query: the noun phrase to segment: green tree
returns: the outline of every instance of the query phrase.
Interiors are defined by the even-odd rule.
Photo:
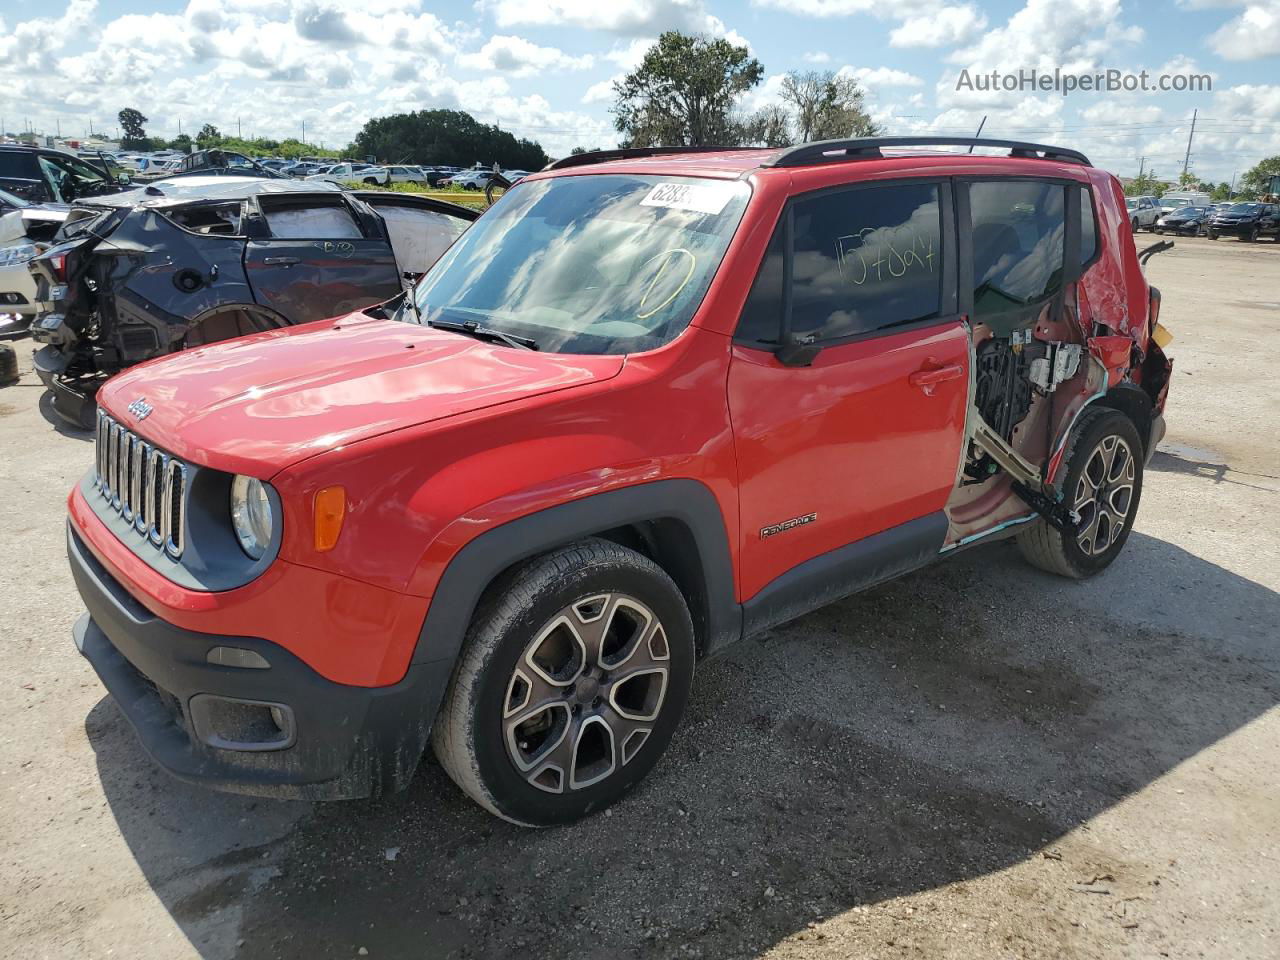
[[[118,112],[118,121],[123,132],[122,145],[127,148],[144,149],[147,145],[143,142],[146,138],[145,125],[149,120],[138,109],[127,107]]]
[[[193,140],[187,133],[182,133],[167,143],[170,149],[179,150],[186,153],[190,153],[192,149]]]
[[[794,111],[793,123],[800,142],[828,139],[879,135],[882,131],[871,119],[865,108],[865,93],[854,78],[827,71],[813,71],[801,73],[792,71],[783,78],[781,97]]]
[[[1151,168],[1145,170],[1124,189],[1127,196],[1153,196],[1158,197],[1162,196],[1166,189],[1164,183],[1158,179],[1155,170]]]
[[[537,170],[546,165],[549,159],[540,145],[492,125],[480,123],[467,112],[441,109],[420,111],[370,119],[343,153],[352,157],[374,156],[380,161],[390,163],[470,165],[478,162],[488,169],[495,163],[505,169]]]
[[[736,46],[723,39],[711,39],[668,31],[647,51],[639,67],[614,84],[616,101],[612,111],[616,128],[623,136],[625,146],[738,144],[743,139],[745,126],[732,117],[738,97],[761,82],[763,67],[744,46]]]
[[[1280,154],[1263,160],[1244,174],[1240,181],[1241,192],[1256,196],[1266,194],[1280,193],[1280,182],[1274,179],[1280,176]]]
[[[1217,202],[1225,201],[1230,199],[1231,193],[1230,184],[1224,182],[1213,185],[1211,192],[1211,199]]]
[[[216,127],[209,123],[205,123],[198,132],[196,138],[196,144],[203,149],[219,145],[223,139],[221,134]]]
[[[758,145],[768,147],[782,147],[791,145],[793,141],[791,133],[792,124],[790,115],[785,107],[778,103],[761,108],[742,122],[742,131],[741,142],[751,145]]]
[[[569,153],[574,156],[589,153],[600,152],[603,148],[597,146],[589,148],[585,148],[581,146],[575,146]]]

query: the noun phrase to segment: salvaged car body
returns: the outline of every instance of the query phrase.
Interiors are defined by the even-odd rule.
[[[55,410],[73,423],[92,425],[92,394],[104,377],[135,363],[181,349],[344,313],[387,299],[401,291],[405,276],[422,274],[477,215],[476,211],[423,197],[380,191],[344,192],[328,185],[281,179],[189,178],[158,182],[138,190],[75,206],[52,246],[29,263],[37,289],[38,319],[32,326],[33,339],[45,345],[36,355],[36,370],[53,393]]]
[[[159,169],[138,174],[133,179],[143,182],[193,175],[216,176],[247,176],[267,178],[285,178],[285,175],[237,152],[213,148],[194,151],[180,160],[170,169]]]
[[[105,160],[98,164],[56,149],[13,145],[0,145],[0,188],[32,203],[67,203],[122,191],[129,188],[128,174],[113,176]]]
[[[655,765],[678,726],[699,658],[833,601],[985,542],[1012,535],[1031,564],[1073,579],[1100,574],[1124,548],[1141,500],[1144,466],[1160,438],[1171,369],[1158,292],[1144,279],[1120,183],[1074,150],[1017,142],[942,137],[927,144],[980,147],[997,155],[921,151],[923,137],[818,142],[785,149],[653,148],[571,156],[517,183],[397,302],[170,357],[114,377],[100,393],[96,464],[69,495],[68,559],[87,610],[73,636],[158,762],[181,778],[226,790],[317,799],[352,798],[406,786],[429,743],[452,779],[485,809],[520,824],[561,824],[614,803]]]
[[[21,333],[27,329],[36,312],[36,285],[28,267],[29,261],[47,247],[68,215],[69,206],[61,204],[35,204],[0,189],[0,337],[10,337]]]

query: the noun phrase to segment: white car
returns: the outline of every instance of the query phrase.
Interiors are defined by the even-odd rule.
[[[16,335],[27,329],[37,312],[36,285],[27,262],[46,248],[69,211],[69,207],[50,204],[46,205],[32,204],[4,191],[0,191],[0,338]]]
[[[1160,205],[1156,198],[1150,196],[1126,197],[1126,205],[1129,218],[1134,232],[1141,228],[1153,230],[1162,213]]]
[[[325,181],[341,185],[351,183],[386,186],[390,181],[387,168],[379,167],[366,167],[358,170],[353,168],[353,164],[348,162],[332,165],[304,179],[316,181]]]
[[[389,178],[388,183],[413,183],[425,186],[427,182],[426,173],[419,166],[397,165],[393,165],[374,169],[387,172]]]

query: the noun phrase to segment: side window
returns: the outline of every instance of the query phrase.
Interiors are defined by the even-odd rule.
[[[318,197],[294,198],[282,195],[259,197],[259,203],[273,239],[360,239],[363,235],[350,211],[340,198]]]
[[[974,182],[970,187],[970,201],[974,270],[974,313],[978,318],[1046,300],[1061,288],[1064,258],[1066,188],[1062,185],[1029,181]]]
[[[793,205],[792,334],[822,341],[856,335],[937,316],[940,310],[942,269],[941,214],[937,185],[926,182],[849,190],[800,200]]]
[[[784,227],[781,221],[775,229],[740,317],[736,335],[739,340],[771,345],[778,344],[781,331],[783,300],[783,281]]]
[[[1091,189],[1087,186],[1080,189],[1081,207],[1080,228],[1081,234],[1080,245],[1081,243],[1080,260],[1081,265],[1087,264],[1092,260],[1097,251],[1097,233]]]

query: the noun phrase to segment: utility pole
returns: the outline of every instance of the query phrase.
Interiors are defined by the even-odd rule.
[[[1140,169],[1138,177],[1138,181],[1142,181],[1144,175],[1145,167],[1145,155],[1140,160]]]
[[[237,118],[237,139],[242,139],[241,124],[241,120],[239,116]]]
[[[1191,128],[1189,134],[1186,152],[1184,159],[1183,176],[1187,175],[1189,164],[1189,160],[1196,121],[1198,114],[1198,109],[1193,111],[1193,118]]]
[[[1233,177],[1229,188],[1228,201],[1234,197],[1234,186],[1238,172],[1233,172]]]
[[[306,140],[305,119],[302,122],[302,142],[305,146]]]

